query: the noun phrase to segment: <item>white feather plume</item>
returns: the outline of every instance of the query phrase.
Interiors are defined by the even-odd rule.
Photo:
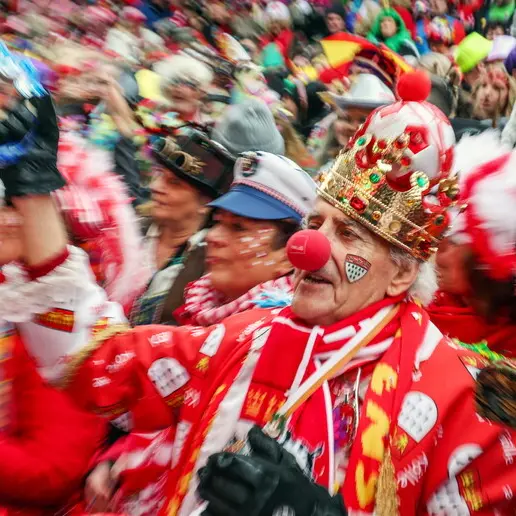
[[[455,147],[454,158],[454,162],[452,172],[459,176],[459,184],[463,184],[464,180],[479,167],[509,152],[510,148],[502,144],[500,140],[500,133],[496,130],[489,130],[477,135],[465,135]]]
[[[516,151],[513,151],[509,160],[504,167],[497,172],[477,182],[472,191],[469,202],[474,208],[479,217],[483,222],[483,229],[488,233],[491,246],[496,252],[502,255],[515,253],[516,247]]]
[[[480,167],[508,153],[511,149],[500,142],[500,133],[495,130],[489,130],[477,135],[465,135],[455,147],[454,162],[452,173],[458,176],[459,181],[459,185],[462,189],[465,183],[466,179]],[[452,209],[450,212],[452,219],[452,224],[448,234],[457,243],[470,243],[471,238],[466,229],[466,219],[464,214]]]

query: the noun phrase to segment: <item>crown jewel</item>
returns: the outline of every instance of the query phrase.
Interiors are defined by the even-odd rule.
[[[420,259],[427,260],[436,249],[450,222],[446,210],[457,198],[458,190],[455,179],[447,177],[432,181],[424,171],[414,170],[409,148],[412,138],[410,131],[406,132],[395,138],[387,139],[380,139],[359,130],[346,149],[340,153],[331,169],[322,177],[319,193],[322,197],[348,215],[365,225],[368,229]],[[436,184],[436,196],[428,196],[429,191]]]

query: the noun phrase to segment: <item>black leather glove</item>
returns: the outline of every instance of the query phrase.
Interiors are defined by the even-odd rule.
[[[0,131],[0,142],[9,142],[15,144],[27,137],[27,133],[31,135],[30,143],[26,151],[17,162],[0,169],[0,178],[4,184],[6,198],[17,197],[29,195],[47,194],[64,186],[65,182],[57,168],[57,150],[59,134],[55,109],[50,94],[39,98],[32,98],[30,101],[35,108],[37,114],[34,118],[29,116],[30,112],[25,106],[18,105],[8,118],[8,122]]]
[[[225,452],[212,455],[208,460],[208,465],[199,471],[200,484],[198,490],[201,497],[209,503],[203,515],[208,516],[274,516],[278,515],[313,516],[346,516],[347,512],[340,495],[333,497],[321,486],[314,483],[304,475],[293,456],[287,452],[273,439],[265,435],[257,426],[248,433],[248,443],[252,452],[248,456]]]
[[[19,102],[14,109],[9,112],[7,118],[0,123],[0,145],[20,141],[28,132],[33,125],[36,119],[36,115],[28,108],[24,102]]]

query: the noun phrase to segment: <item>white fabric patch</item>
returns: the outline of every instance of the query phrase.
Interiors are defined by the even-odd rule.
[[[416,391],[408,392],[404,399],[401,411],[398,417],[398,426],[403,430],[418,443],[429,433],[434,426],[437,420],[438,413],[436,404],[430,397],[423,393]]]
[[[133,429],[133,417],[131,412],[126,412],[111,421],[111,424],[122,431],[129,432]]]
[[[225,326],[222,324],[218,324],[212,332],[208,336],[200,349],[200,352],[210,357],[212,357],[216,354],[223,339],[225,334]]]
[[[186,370],[176,359],[170,358],[161,358],[152,363],[148,371],[148,376],[162,397],[167,397],[185,385],[188,381],[190,377]]]
[[[177,426],[175,438],[173,446],[172,457],[172,467],[176,466],[178,462],[183,448],[186,440],[189,434],[191,427],[191,423],[187,421],[180,421]]]
[[[448,462],[448,469],[449,477],[452,478],[458,475],[462,471],[475,459],[482,454],[482,449],[477,443],[471,443],[462,445],[455,449],[453,453],[452,453]]]

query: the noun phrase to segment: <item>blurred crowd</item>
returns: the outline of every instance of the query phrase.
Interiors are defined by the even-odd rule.
[[[3,185],[0,234],[0,516],[87,513],[274,516],[417,515],[514,515],[516,390],[516,220],[514,215],[516,122],[516,2],[512,0],[0,0],[0,178]],[[334,370],[294,408],[291,396],[335,358]],[[347,365],[335,357],[372,323],[377,325]],[[281,413],[281,433],[255,434],[242,420],[269,429],[274,414]],[[235,445],[247,439],[251,448],[244,455]]]

